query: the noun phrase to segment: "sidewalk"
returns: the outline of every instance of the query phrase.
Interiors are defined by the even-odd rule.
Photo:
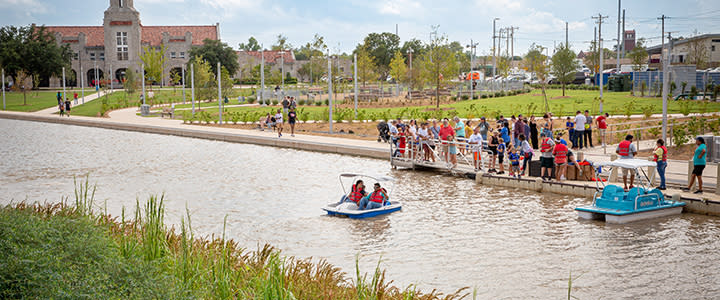
[[[84,97],[84,104],[80,98],[78,100],[78,104],[76,105],[72,105],[72,108],[79,106],[97,99],[103,96],[105,96],[106,92],[108,94],[110,94],[117,90],[113,90],[107,91],[100,90],[100,91]],[[49,108],[33,112],[35,114],[49,115],[54,114],[59,112],[59,110],[58,106],[54,106]]]

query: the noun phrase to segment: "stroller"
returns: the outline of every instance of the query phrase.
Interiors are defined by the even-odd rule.
[[[386,143],[390,143],[391,139],[389,132],[389,127],[387,123],[381,121],[377,126],[378,133],[379,133],[378,137],[377,142],[381,142],[382,141]]]

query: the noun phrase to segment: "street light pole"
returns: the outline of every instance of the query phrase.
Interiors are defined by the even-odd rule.
[[[493,80],[496,75],[496,37],[497,39],[496,32],[496,21],[500,19],[498,18],[494,18],[493,21],[493,63],[492,72]]]
[[[142,106],[146,105],[146,97],[147,99],[145,84],[145,79],[144,62],[141,66],[142,80],[142,95],[143,101]]]
[[[190,65],[191,67],[191,95],[192,113],[193,118],[195,115],[195,98],[194,79],[194,62]]]
[[[222,116],[223,112],[221,84],[221,78],[222,80],[221,73],[221,65],[219,61],[217,64],[217,73],[218,89],[218,93],[219,113],[219,124],[222,125]]]
[[[185,70],[185,65],[183,65],[181,69],[182,82],[183,88],[182,87],[183,99],[183,104],[187,103],[186,102],[186,87]]]
[[[262,49],[261,52],[261,70],[260,68],[261,76],[261,90],[259,96],[260,94],[260,102],[261,100],[263,107],[265,104],[264,98],[263,96],[265,87],[264,68],[264,49]]]
[[[284,85],[285,72],[284,71],[284,56],[285,52],[281,50],[280,52],[281,56],[281,87],[283,96],[285,94]]]
[[[2,92],[3,106],[3,110],[7,109],[6,108],[5,88],[5,76],[4,67],[2,70]]]
[[[412,48],[408,48],[409,61],[410,79],[410,86],[408,90],[408,96],[410,101],[412,101],[412,90],[413,80],[413,76],[412,67],[413,69],[412,58],[413,50]]]
[[[67,99],[66,98],[66,80],[65,71],[65,67],[62,68],[63,82],[63,100]]]
[[[475,51],[477,44],[476,42],[475,44],[471,38],[471,43],[467,46],[470,50],[471,57],[470,72],[469,70],[470,80],[470,100],[474,100],[474,88],[473,84],[475,80],[474,81],[474,76],[473,71]]]

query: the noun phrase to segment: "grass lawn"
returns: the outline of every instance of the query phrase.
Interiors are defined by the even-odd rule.
[[[52,107],[57,105],[56,95],[57,91],[49,91],[43,90],[41,91],[29,91],[26,93],[27,99],[27,105],[24,105],[24,98],[22,92],[6,92],[6,110],[12,111],[33,112]],[[73,98],[73,93],[66,93],[66,97],[72,100]],[[87,89],[85,95],[87,96],[95,92]],[[80,99],[80,93],[78,93],[79,97]]]
[[[544,100],[540,90],[533,90],[529,93],[505,97],[480,99],[469,101],[460,101],[449,104],[441,104],[442,111],[433,110],[435,106],[412,106],[408,102],[400,103],[394,107],[371,107],[359,109],[359,118],[370,119],[385,119],[398,117],[424,119],[443,117],[450,117],[456,115],[465,118],[478,118],[482,116],[493,118],[501,114],[507,116],[519,114],[541,116],[545,110]],[[595,115],[599,113],[598,91],[570,90],[566,91],[566,97],[561,97],[562,90],[548,90],[548,99],[550,111],[556,116],[563,116],[574,115],[577,110],[589,110]],[[604,111],[614,115],[638,115],[646,112],[658,114],[662,112],[662,98],[653,98],[633,97],[627,92],[604,92]],[[681,113],[685,110],[692,112],[715,112],[720,111],[720,102],[699,102],[669,101],[668,113]],[[299,117],[302,121],[304,115],[310,120],[327,120],[327,106],[299,106]],[[262,115],[276,111],[280,106],[268,107],[235,107],[227,108],[227,112],[238,112],[243,115],[247,113],[254,115],[248,119],[255,121]],[[340,114],[347,118],[352,114],[352,103],[341,104],[334,111],[336,115]],[[207,110],[212,115],[217,115],[213,110]],[[216,102],[207,105],[217,106]]]
[[[116,91],[108,95],[107,94],[107,105],[105,110],[103,110],[103,102],[105,101],[106,97],[104,96],[84,104],[72,107],[71,114],[76,115],[94,117],[99,117],[107,111],[111,109],[118,109],[137,105],[137,100],[139,93],[137,93],[130,95],[123,91]]]

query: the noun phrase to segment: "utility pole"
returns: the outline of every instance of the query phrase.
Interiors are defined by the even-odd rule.
[[[620,71],[620,50],[621,36],[620,32],[621,28],[621,0],[618,0],[618,9],[617,30],[617,34],[616,55],[616,72],[619,73]]]
[[[195,114],[195,98],[194,79],[194,63],[192,63],[191,66],[191,95],[192,111],[192,115],[194,118]]]
[[[507,27],[505,31],[506,35],[506,56],[509,56],[509,44],[510,30],[512,27],[508,28]]]
[[[594,27],[594,31],[593,48],[593,54],[595,55],[595,59],[593,61],[593,72],[597,73],[599,67],[598,66],[598,61],[599,59],[597,45],[598,41],[597,40],[597,27]]]
[[[657,18],[657,19],[662,21],[662,25],[661,44],[661,61],[664,61],[665,57],[664,58],[665,52],[664,54],[665,44],[665,28],[664,30],[665,24],[665,19],[669,19],[669,17],[663,14],[661,17]]]
[[[599,88],[600,93],[599,98],[600,96],[599,109],[600,113],[604,112],[603,111],[603,93],[604,87],[603,68],[604,60],[603,56],[602,35],[602,24],[604,19],[609,18],[606,16],[602,16],[602,14],[598,14],[598,17],[592,17],[593,19],[597,19],[598,27],[598,38],[599,58],[599,71],[598,75],[599,79]]]
[[[333,131],[333,118],[332,114],[333,110],[332,86],[332,69],[331,71],[332,65],[332,59],[330,55],[330,50],[328,50],[328,56],[327,54],[328,60],[328,91],[329,119],[329,132],[332,133]]]
[[[493,61],[492,72],[493,80],[496,75],[496,37],[497,39],[496,32],[496,21],[500,19],[498,18],[494,18],[493,21]]]
[[[569,48],[569,44],[568,27],[568,22],[565,22],[566,28],[565,27],[566,39],[566,48],[570,49]]]
[[[357,54],[354,54],[354,76],[353,80],[354,86],[354,99],[355,117],[357,120],[358,102],[358,92],[357,73]],[[364,120],[360,120],[361,122]]]
[[[511,33],[510,37],[511,41],[511,61],[513,60],[514,56],[514,30],[516,29],[520,29],[517,27],[511,27]]]
[[[667,141],[667,117],[668,99],[669,73],[670,59],[671,61],[670,55],[672,47],[672,42],[671,33],[668,33],[668,39],[670,42],[670,49],[668,49],[668,55],[662,54],[666,58],[662,61],[663,63],[663,81],[662,90],[663,108],[662,134],[663,140]],[[665,52],[665,49],[661,50]]]

